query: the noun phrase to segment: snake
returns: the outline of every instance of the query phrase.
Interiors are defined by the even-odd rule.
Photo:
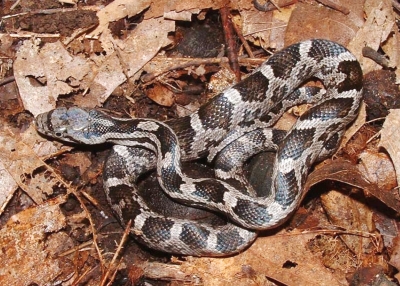
[[[152,249],[175,254],[198,256],[228,256],[244,251],[256,238],[260,231],[279,227],[288,220],[299,206],[304,195],[304,185],[314,163],[333,155],[337,150],[346,128],[358,115],[362,98],[362,69],[355,56],[340,44],[324,39],[310,39],[291,45],[274,54],[245,78],[214,97],[190,115],[162,122],[148,118],[117,118],[100,109],[75,107],[60,107],[38,115],[35,119],[36,128],[39,133],[61,141],[90,145],[112,143],[112,149],[105,163],[103,174],[104,187],[108,202],[121,223],[126,226],[130,222],[130,232],[136,240]],[[155,169],[160,186],[172,199],[184,204],[221,213],[227,220],[226,224],[217,226],[201,223],[185,218],[166,217],[150,209],[137,192],[137,182],[142,174]],[[256,196],[243,180],[242,167],[248,158],[264,150],[273,150],[276,154],[272,175],[272,185],[265,196]],[[182,168],[182,162],[196,159],[204,157],[215,164],[216,178],[190,178]],[[286,132],[272,127],[289,107],[308,102],[312,106],[299,117],[293,127]],[[322,84],[322,88],[304,86],[305,81],[319,79]]]

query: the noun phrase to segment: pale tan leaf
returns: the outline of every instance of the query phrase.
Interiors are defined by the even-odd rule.
[[[395,20],[392,8],[391,0],[366,0],[364,5],[366,16],[366,22],[359,30],[348,46],[349,50],[354,54],[360,62],[364,73],[366,73],[380,68],[375,62],[362,56],[362,47],[367,45],[371,48],[377,51],[382,43],[387,40],[395,24]]]
[[[303,40],[313,38],[323,38],[338,42],[346,46],[356,34],[362,22],[362,2],[365,0],[358,0],[356,1],[347,1],[344,6],[350,10],[350,14],[346,15],[325,6],[305,3],[298,3],[295,10],[293,12],[287,27],[285,37],[285,46]]]
[[[85,75],[90,71],[90,67],[86,59],[82,56],[76,56],[72,57],[60,42],[50,43],[45,44],[41,49],[39,45],[41,41],[35,40],[26,40],[18,51],[14,66],[14,75],[24,107],[34,115],[47,111],[55,107],[58,96],[62,94],[68,94],[74,89],[65,82],[69,78],[73,78],[77,80],[82,80]]]
[[[0,162],[3,167],[3,174],[7,174],[23,191],[28,194],[31,199],[37,204],[43,203],[43,193],[49,194],[53,194],[53,186],[60,184],[59,180],[54,176],[42,172],[36,173],[34,171],[42,167],[44,163],[36,154],[31,147],[24,142],[20,137],[7,130],[0,130]],[[33,136],[40,137],[33,129],[31,133]],[[31,139],[24,138],[33,144],[35,141],[32,136]],[[2,195],[6,197],[7,193]]]
[[[97,28],[87,37],[95,38],[96,37],[108,28],[109,23],[119,20],[126,17],[131,17],[140,13],[150,5],[151,1],[149,0],[137,0],[133,1],[129,0],[117,0],[112,2],[104,8],[100,10],[97,14],[99,20],[99,24]]]
[[[156,19],[149,19],[141,22],[127,39],[123,41],[118,40],[114,41],[120,50],[119,53],[120,59],[126,66],[125,70],[129,77],[133,76],[149,61],[158,53],[161,48],[170,44],[171,40],[168,36],[169,33],[175,30],[175,22],[163,19],[164,18],[158,18]]]
[[[18,185],[12,176],[4,165],[0,159],[0,215],[2,214],[6,206],[11,199],[13,195],[15,190],[17,189]]]
[[[400,182],[400,144],[399,146],[400,138],[400,132],[399,134],[400,126],[400,109],[392,109],[386,119],[383,125],[381,132],[381,140],[378,146],[385,148],[389,154],[392,161],[394,165],[396,171],[397,181],[398,185]]]
[[[159,18],[145,20],[139,24],[126,40],[122,40],[114,39],[109,31],[104,31],[101,37],[103,45],[107,47],[109,56],[103,63],[99,63],[100,67],[90,86],[89,96],[96,97],[99,101],[99,103],[103,103],[116,88],[125,81],[127,76],[131,77],[139,73],[143,66],[155,56],[161,48],[169,44],[170,40],[167,34],[175,29],[175,22]]]

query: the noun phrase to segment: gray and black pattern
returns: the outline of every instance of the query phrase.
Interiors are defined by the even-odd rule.
[[[106,163],[104,173],[104,186],[110,204],[124,225],[132,219],[131,232],[138,240],[152,248],[168,252],[200,256],[216,256],[227,255],[241,251],[255,239],[257,231],[276,227],[287,220],[300,203],[306,178],[312,165],[335,152],[346,126],[357,116],[362,96],[362,71],[356,58],[341,45],[325,40],[309,40],[288,47],[272,56],[247,78],[215,97],[191,115],[164,123],[149,119],[123,119],[111,117],[98,110],[77,108],[61,108],[39,115],[35,121],[38,132],[66,141],[87,144],[115,143],[113,150]],[[214,227],[187,220],[164,217],[153,212],[137,194],[135,183],[139,175],[152,168],[156,169],[160,185],[172,199],[195,206],[221,212],[233,222],[221,227]],[[249,156],[266,149],[276,150],[276,161],[273,173],[273,185],[269,197],[256,197],[251,189],[242,189],[233,186],[247,186],[241,172],[241,165]],[[181,167],[181,161],[195,159],[206,155],[210,161],[215,158],[217,179],[194,179],[185,175]],[[269,128],[288,107],[305,102],[314,104],[287,133]],[[326,88],[298,88],[302,83],[313,77],[320,78]]]

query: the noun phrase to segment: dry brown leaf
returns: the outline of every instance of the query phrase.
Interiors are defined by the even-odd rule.
[[[276,50],[280,50],[284,48],[285,46],[285,39],[286,31],[287,27],[292,15],[292,13],[296,6],[294,5],[293,5],[286,8],[280,9],[280,11],[276,10],[273,12],[273,15],[271,23],[270,42],[271,48],[274,48]]]
[[[284,38],[286,27],[292,12],[296,5],[292,5],[272,12],[265,13],[267,12],[258,11],[250,1],[243,1],[237,5],[240,12],[240,17],[234,17],[235,22],[238,27],[241,27],[243,35],[245,36],[247,40],[265,49],[269,49],[271,48],[279,50],[283,48],[284,44]]]
[[[17,56],[14,65],[14,74],[16,82],[18,86],[20,96],[26,110],[30,111],[35,116],[40,113],[55,108],[58,96],[62,94],[67,94],[73,91],[72,87],[66,83],[67,79],[73,78],[79,81],[83,79],[90,70],[87,60],[82,56],[76,56],[72,57],[59,41],[54,43],[47,43],[40,49],[40,40],[26,40],[17,52]]]
[[[175,30],[175,22],[159,18],[145,20],[139,24],[126,40],[122,40],[114,39],[109,30],[104,31],[101,37],[102,45],[109,49],[107,53],[110,55],[99,64],[99,69],[90,86],[89,96],[98,99],[97,105],[103,103],[114,90],[121,84],[126,81],[126,77],[138,77],[143,66],[155,56],[161,48],[171,43],[171,41],[168,37],[168,33]]]
[[[356,35],[348,45],[349,50],[354,54],[360,62],[364,73],[366,73],[380,68],[375,62],[368,58],[362,57],[362,47],[366,46],[366,45],[377,51],[382,43],[387,40],[395,25],[395,18],[390,0],[366,0],[364,5],[366,16],[366,22],[358,31]]]
[[[252,42],[259,46],[269,48],[269,41],[271,30],[273,28],[272,23],[272,19],[273,13],[267,13],[252,9],[249,10],[242,10],[240,16],[241,16],[239,20],[242,22],[242,32],[244,36],[245,36],[247,40]],[[235,25],[239,26],[238,23]]]
[[[233,284],[237,286],[244,285],[263,285],[267,284],[266,277],[271,278],[285,285],[343,285],[344,281],[322,265],[320,256],[312,253],[308,248],[309,241],[315,237],[315,234],[305,234],[294,231],[290,232],[282,231],[280,233],[265,237],[259,237],[252,246],[243,253],[235,256],[222,259],[202,258],[185,262],[181,265],[181,269],[188,275],[195,275],[201,278],[204,285],[228,285]]]
[[[55,284],[56,281],[65,281],[70,274],[73,274],[74,269],[68,260],[64,259],[54,258],[56,255],[55,251],[60,252],[59,248],[52,248],[53,252],[46,247],[49,245],[56,245],[64,247],[73,247],[71,239],[67,236],[54,235],[54,233],[62,228],[66,226],[66,220],[60,209],[59,204],[63,203],[65,199],[59,198],[35,207],[27,209],[11,217],[7,223],[0,231],[0,274],[0,285],[32,285],[32,283],[39,285],[46,285]]]
[[[55,102],[60,94],[68,94],[79,88],[83,90],[90,89],[90,93],[77,98],[76,104],[87,107],[95,107],[101,105],[115,89],[126,80],[126,76],[130,77],[134,75],[151,59],[159,52],[160,48],[170,44],[168,33],[175,29],[175,22],[161,19],[151,19],[141,22],[126,40],[115,40],[108,31],[102,34],[102,43],[109,56],[92,56],[90,63],[82,55],[72,56],[59,42],[45,44],[41,49],[37,42],[25,41],[19,52],[14,66],[15,76],[25,108],[35,115],[55,108]],[[80,87],[72,87],[66,81],[72,78],[80,82]]]
[[[385,148],[389,154],[395,168],[397,176],[397,183],[399,186],[400,180],[400,148],[399,144],[400,140],[400,132],[399,134],[400,126],[400,109],[392,109],[386,119],[383,125],[381,132],[381,138],[379,146]]]
[[[116,52],[114,52],[103,61],[99,66],[95,76],[89,86],[90,90],[88,94],[80,98],[74,103],[80,106],[93,107],[100,106],[117,87],[121,84],[126,81],[126,77],[124,73],[123,68],[121,64],[121,60]],[[93,98],[92,103],[87,101],[86,97]]]
[[[134,1],[128,0],[115,0],[108,5],[97,13],[99,20],[99,26],[87,37],[95,38],[105,30],[108,29],[109,23],[119,20],[126,17],[131,17],[138,14],[151,5],[151,0],[138,0]]]
[[[370,150],[364,150],[359,156],[360,160],[360,164],[358,164],[359,169],[370,182],[378,186],[378,187],[382,192],[387,191],[393,189],[397,186],[396,173],[393,164],[390,159],[386,153],[380,153]]]
[[[43,161],[38,158],[32,148],[9,130],[2,130],[0,133],[0,161],[6,173],[9,174],[22,190],[27,193],[32,200],[37,204],[43,203],[43,193],[49,194],[53,194],[53,186],[59,184],[58,179],[52,175],[41,173],[34,173],[34,171],[43,166]],[[31,139],[25,138],[26,142],[35,142],[35,140],[32,136]],[[31,126],[30,131],[37,136],[38,136]]]
[[[303,40],[313,38],[323,38],[332,40],[345,45],[355,36],[362,23],[363,15],[362,6],[363,0],[358,0],[356,1],[347,1],[345,6],[352,12],[347,15],[321,5],[314,5],[303,3],[298,3],[295,10],[292,13],[292,15],[287,27],[285,37],[285,46]]]
[[[363,233],[375,233],[375,226],[373,220],[373,213],[364,203],[359,201],[360,200],[336,190],[330,190],[330,191],[321,195],[321,202],[330,221],[333,225],[339,226],[348,231],[353,231]],[[352,252],[359,258],[366,254],[370,254],[374,249],[371,249],[374,245],[370,237],[344,234],[340,236]]]
[[[340,150],[346,146],[349,141],[356,133],[365,123],[367,114],[366,113],[366,104],[362,101],[361,105],[359,109],[359,113],[354,121],[347,129],[344,134],[339,147],[338,150]]]
[[[342,182],[347,184],[364,190],[375,197],[394,210],[400,213],[400,201],[398,198],[398,192],[394,189],[384,192],[374,184],[366,180],[356,165],[351,164],[351,163],[341,159],[335,160],[325,160],[316,170],[311,173],[307,179],[304,193],[307,193],[310,187],[324,180],[332,180]]]
[[[154,101],[159,104],[163,106],[169,106],[169,107],[173,105],[175,101],[174,98],[174,93],[167,88],[159,84],[156,84],[153,88],[149,89],[148,88],[147,96]]]
[[[393,246],[391,250],[392,253],[391,254],[389,263],[396,268],[398,269],[396,270],[400,270],[400,238],[398,234],[394,239],[393,242]]]
[[[198,14],[202,10],[210,8],[214,10],[219,9],[230,4],[230,0],[213,0],[191,1],[179,1],[161,0],[153,1],[149,9],[145,14],[145,19],[163,17],[167,15],[171,15],[172,10],[177,13],[184,12],[189,12],[194,14]]]
[[[115,44],[118,46],[120,59],[125,66],[125,71],[128,77],[134,76],[140,69],[158,53],[161,48],[170,44],[171,40],[168,36],[169,33],[175,30],[175,22],[173,21],[158,18],[156,19],[149,19],[141,22],[126,40],[115,40]]]
[[[393,68],[400,66],[400,35],[398,29],[393,29],[393,32],[389,37],[383,44],[382,42],[382,48],[385,53],[389,58],[390,67],[394,67]],[[396,84],[400,84],[400,69],[396,68],[395,70],[396,78]]]
[[[0,161],[0,215],[2,214],[6,206],[11,199],[14,193],[18,186],[18,185],[11,174],[10,174],[8,169],[3,164],[1,158]],[[0,140],[1,142],[1,137]]]

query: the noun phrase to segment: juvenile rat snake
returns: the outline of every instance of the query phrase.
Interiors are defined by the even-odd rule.
[[[141,242],[152,248],[168,252],[200,256],[221,256],[241,251],[255,239],[257,231],[276,227],[286,221],[298,206],[303,195],[302,190],[310,169],[314,162],[332,154],[336,149],[346,127],[357,116],[362,95],[362,72],[358,61],[347,49],[332,41],[316,39],[294,44],[273,55],[248,77],[215,97],[191,115],[164,123],[149,119],[127,119],[113,118],[98,110],[73,107],[69,108],[60,108],[38,115],[35,122],[38,132],[65,141],[86,144],[97,144],[111,142],[115,144],[104,168],[104,184],[109,203],[123,224],[132,219],[131,233]],[[220,212],[226,215],[232,222],[220,227],[199,224],[191,220],[164,217],[151,211],[137,194],[135,184],[139,175],[155,167],[160,185],[172,198],[184,203]],[[239,190],[228,183],[231,178],[240,178],[240,166],[249,156],[263,149],[277,149],[271,194],[267,197],[255,197],[250,190]],[[211,161],[216,158],[219,179],[193,179],[182,173],[181,160],[191,160],[207,155]],[[272,125],[289,106],[311,101],[315,105],[301,116],[291,130],[282,138],[282,131],[265,128]],[[302,83],[312,77],[320,78],[325,89],[299,88]]]

